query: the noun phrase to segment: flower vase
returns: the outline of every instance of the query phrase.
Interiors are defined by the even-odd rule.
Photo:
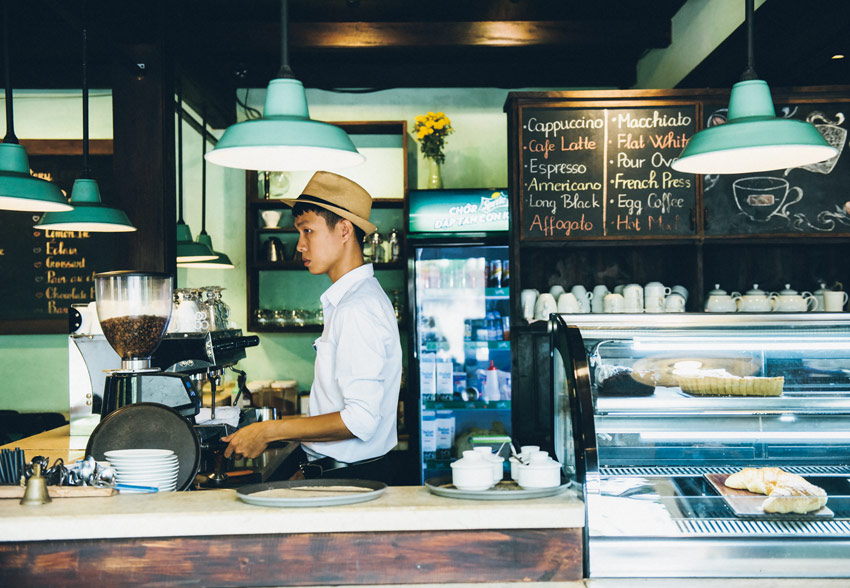
[[[426,187],[428,189],[440,189],[443,187],[440,163],[435,160],[428,158],[428,173]]]

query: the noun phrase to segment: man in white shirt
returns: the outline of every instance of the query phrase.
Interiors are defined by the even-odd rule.
[[[327,274],[333,284],[321,295],[324,320],[323,334],[314,342],[316,357],[308,417],[261,422],[247,426],[222,439],[228,443],[224,456],[257,457],[272,441],[289,440],[300,441],[304,456],[302,470],[307,477],[366,477],[376,479],[379,468],[373,463],[396,445],[396,417],[402,362],[397,320],[390,301],[374,276],[372,265],[363,263],[361,244],[364,237],[377,229],[368,219],[371,209],[371,197],[362,187],[347,178],[322,170],[313,176],[297,199],[285,200],[293,209],[294,224],[299,233],[297,249],[311,274]]]

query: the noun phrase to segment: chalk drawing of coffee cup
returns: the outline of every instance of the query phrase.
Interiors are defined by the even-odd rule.
[[[836,113],[835,118],[831,120],[820,111],[815,111],[810,113],[806,120],[814,125],[828,143],[838,151],[836,155],[829,159],[819,162],[802,166],[802,169],[815,173],[828,174],[833,170],[843,150],[847,137],[848,130],[840,126],[844,121],[844,117],[843,113]],[[790,168],[785,173],[787,176],[792,168]]]
[[[789,187],[789,183],[785,179],[767,176],[760,176],[737,179],[733,184],[733,191],[736,204],[741,212],[754,221],[765,222],[773,216],[787,217],[786,209],[801,200],[804,192],[798,187]],[[787,201],[792,191],[797,193],[796,199]]]

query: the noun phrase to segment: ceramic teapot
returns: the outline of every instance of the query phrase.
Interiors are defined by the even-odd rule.
[[[772,311],[776,304],[777,294],[769,294],[758,288],[758,284],[754,284],[753,288],[749,290],[740,298],[739,305],[739,310],[743,312],[768,312]]]
[[[817,299],[809,292],[798,293],[797,291],[790,288],[790,284],[786,284],[785,289],[780,292],[776,300],[774,310],[778,312],[805,312],[809,310],[816,310],[818,305]]]
[[[736,312],[738,309],[738,303],[742,298],[740,293],[734,292],[730,295],[724,290],[720,289],[719,284],[715,284],[715,289],[708,292],[705,308],[705,312]]]

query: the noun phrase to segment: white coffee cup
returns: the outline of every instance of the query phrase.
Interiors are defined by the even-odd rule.
[[[671,293],[675,293],[680,294],[684,299],[686,303],[689,295],[688,289],[681,285],[676,285],[671,288]]]
[[[623,313],[625,308],[625,300],[622,294],[616,293],[606,294],[603,300],[603,309],[605,313]]]
[[[602,284],[593,287],[591,302],[591,309],[593,313],[600,313],[604,312],[604,296],[610,293],[606,286]]]
[[[572,287],[571,292],[579,304],[580,312],[585,313],[589,313],[591,310],[591,306],[590,302],[593,296],[593,294],[589,292],[581,285],[576,285]]]
[[[537,319],[548,320],[550,314],[557,312],[557,303],[552,295],[548,293],[542,293],[537,297],[537,301],[535,305],[534,318]]]
[[[618,284],[618,285],[614,287],[613,293],[619,294],[623,294],[624,289],[626,285],[620,284]]]
[[[827,291],[823,293],[824,299],[824,310],[827,312],[842,312],[846,303],[848,302],[848,296],[847,292],[841,291]]]
[[[659,282],[655,281],[647,283],[644,287],[644,296],[647,297],[653,296],[651,297],[659,296],[664,297],[668,296],[672,292],[671,288],[665,286]]]
[[[623,293],[625,304],[625,312],[630,313],[640,313],[644,311],[643,288],[637,284],[629,284],[624,287]]]
[[[575,295],[571,293],[564,293],[558,298],[557,309],[558,313],[578,313],[582,312],[579,302],[576,298]]]
[[[557,300],[565,291],[564,287],[556,284],[550,287],[549,293]]]
[[[539,292],[535,289],[523,289],[520,294],[523,317],[529,321],[533,320],[535,312],[535,308]]]
[[[685,306],[685,301],[684,297],[680,294],[676,293],[672,293],[667,296],[664,302],[664,312],[684,312]]]
[[[281,217],[281,212],[276,210],[264,210],[261,214],[264,224],[266,228],[274,228],[278,226],[278,223]]]

